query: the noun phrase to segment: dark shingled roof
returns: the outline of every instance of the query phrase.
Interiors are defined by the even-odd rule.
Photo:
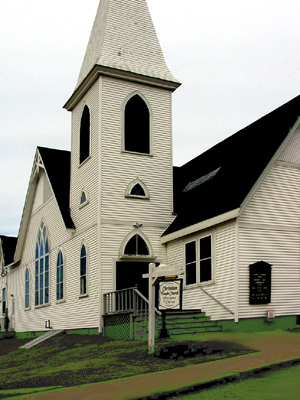
[[[0,235],[0,239],[1,241],[4,259],[4,265],[8,265],[12,263],[14,259],[14,255],[16,247],[17,241],[17,237],[12,237],[8,236]]]
[[[181,167],[174,168],[174,210],[178,215],[163,235],[166,235],[224,213],[239,208],[255,183],[297,120],[300,113],[300,95],[292,100],[221,142]]]
[[[64,221],[66,228],[71,229],[75,229],[75,227],[70,214],[70,207],[69,203],[70,195],[70,159],[71,153],[68,151],[38,147],[41,156],[48,176]]]

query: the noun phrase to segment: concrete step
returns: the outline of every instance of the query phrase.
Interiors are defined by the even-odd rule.
[[[186,324],[187,323],[200,323],[210,321],[210,318],[205,316],[197,317],[199,316],[183,316],[185,317],[177,316],[171,316],[173,317],[166,318],[166,323],[169,324],[177,323],[179,320],[181,324],[182,323]]]
[[[168,332],[171,338],[174,335],[180,335],[193,334],[209,332],[218,332],[222,331],[222,327],[218,326],[214,325],[216,326],[211,326],[192,328],[188,329],[184,328],[168,329]]]
[[[44,341],[58,334],[63,332],[65,330],[51,330],[29,342],[19,348],[24,349],[26,349],[31,348]]]
[[[180,320],[178,323],[170,324],[167,323],[166,325],[167,329],[197,329],[202,327],[206,327],[217,326],[216,322],[210,321],[201,322],[197,323],[198,322],[191,323],[187,323],[183,324]]]

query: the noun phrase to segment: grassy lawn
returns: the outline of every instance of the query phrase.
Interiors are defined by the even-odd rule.
[[[273,372],[260,374],[256,377],[247,379],[239,382],[226,384],[226,385],[215,388],[202,391],[194,394],[183,396],[176,396],[176,400],[199,400],[197,399],[206,400],[226,399],[239,400],[264,400],[268,399],[275,400],[300,400],[300,365]]]
[[[227,342],[201,342],[201,335],[193,337],[192,341],[187,337],[182,337],[176,341],[172,340],[157,341],[157,352],[152,356],[147,355],[147,342],[123,341],[112,341],[96,335],[60,335],[44,342],[30,349],[19,349],[27,340],[5,339],[0,341],[0,400],[19,393],[31,392],[25,389],[66,386],[71,386],[108,380],[161,371],[214,360],[246,354],[252,351]]]

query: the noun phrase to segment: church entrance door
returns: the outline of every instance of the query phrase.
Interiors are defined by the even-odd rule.
[[[148,279],[143,278],[142,275],[148,273],[149,267],[149,262],[143,262],[121,261],[116,263],[116,290],[120,290],[129,288],[137,286],[137,288],[148,300]]]

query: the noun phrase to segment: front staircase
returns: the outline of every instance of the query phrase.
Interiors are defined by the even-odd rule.
[[[103,323],[103,336],[119,340],[126,339],[143,340],[148,337],[148,319],[149,301],[135,287],[107,293],[103,297],[104,302]],[[165,315],[166,327],[169,337],[173,338],[182,335],[210,332],[221,332],[223,327],[219,325],[217,321],[213,321],[200,310],[177,310],[167,311]],[[156,337],[159,337],[162,326],[162,313],[156,309]]]
[[[193,334],[209,332],[218,332],[222,331],[222,326],[218,325],[218,321],[213,321],[200,310],[184,310],[180,311],[170,311],[166,312],[166,326],[168,333],[171,338],[180,335]]]

